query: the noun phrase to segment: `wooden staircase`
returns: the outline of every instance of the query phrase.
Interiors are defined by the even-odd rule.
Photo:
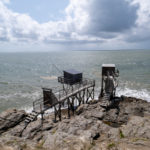
[[[101,100],[101,102],[100,106],[105,108],[109,107],[111,103],[110,98],[110,94],[109,93],[105,93]]]
[[[36,120],[38,115],[40,114],[34,111],[32,111],[25,119],[25,124],[29,124],[31,122]]]
[[[34,111],[33,111],[25,118],[23,127],[21,131],[20,130],[20,135],[19,135],[21,138],[24,131],[27,127],[29,124],[30,122],[31,124],[31,122],[36,120],[38,115],[40,114]]]

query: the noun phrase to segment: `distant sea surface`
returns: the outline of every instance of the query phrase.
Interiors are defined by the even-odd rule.
[[[120,72],[119,82],[119,86],[117,90],[117,95],[122,95],[131,96],[144,99],[150,102],[150,50],[125,50],[123,51],[66,51],[38,53],[0,53],[0,112],[10,108],[16,108],[30,110],[32,109],[32,102],[42,96],[42,91],[41,87],[54,87],[59,85],[57,82],[57,76],[62,75],[62,70],[68,69],[72,68],[83,72],[84,77],[91,78],[96,80],[96,96],[100,93],[101,73],[101,65],[104,63],[112,63],[116,65]]]

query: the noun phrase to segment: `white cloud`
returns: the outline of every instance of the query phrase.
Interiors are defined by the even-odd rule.
[[[10,0],[0,0],[2,2],[6,4],[9,4],[10,2]]]
[[[70,43],[75,45],[76,43],[80,44],[79,49],[82,44],[88,44],[93,46],[93,48],[104,48],[106,49],[111,48],[111,44],[119,44],[114,48],[119,48],[123,45],[127,47],[137,46],[134,44],[138,41],[146,41],[150,39],[149,33],[150,31],[150,0],[87,0],[71,0],[65,10],[64,9],[66,16],[64,20],[56,21],[51,21],[41,24],[32,18],[27,14],[21,14],[8,9],[6,4],[8,4],[10,0],[0,0],[0,43],[6,42],[15,43],[19,42],[28,43],[38,43],[61,44],[66,44],[65,46]]]
[[[140,4],[139,5],[139,8],[137,13],[138,17],[136,21],[136,27],[131,30],[129,34],[124,35],[124,39],[128,41],[126,42],[133,43],[141,43],[142,46],[142,43],[144,48],[146,46],[148,49],[150,46],[150,44],[147,44],[147,40],[148,41],[150,42],[150,8],[149,10],[150,6],[150,1],[148,0],[135,0],[132,2]]]

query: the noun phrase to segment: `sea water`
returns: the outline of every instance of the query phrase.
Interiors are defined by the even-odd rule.
[[[72,68],[83,72],[84,77],[94,79],[96,80],[96,92],[95,94],[97,97],[100,91],[101,79],[101,66],[103,63],[108,64],[106,63],[116,64],[116,66],[120,72],[119,81],[119,85],[117,89],[117,95],[121,95],[137,97],[145,100],[150,101],[150,50],[120,50],[115,51],[61,51],[53,52],[21,53],[0,53],[0,112],[7,109],[12,108],[16,108],[30,110],[32,109],[32,102],[38,98],[42,97],[42,87],[50,87],[50,88],[60,85],[57,81],[57,76],[61,76],[63,70]]]

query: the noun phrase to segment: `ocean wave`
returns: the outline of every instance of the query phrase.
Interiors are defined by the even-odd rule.
[[[20,102],[22,101],[19,102],[23,104],[24,105],[20,107],[20,109],[24,109],[25,111],[29,113],[32,112],[32,102],[37,99],[41,97],[42,97],[42,92],[37,90],[38,91],[34,91],[30,93],[26,92],[24,93],[20,91],[21,92],[17,92],[13,94],[0,95],[0,99],[4,99],[6,101],[4,101],[5,103],[13,100],[15,104],[16,103],[20,101],[18,100],[23,98],[24,102]],[[149,101],[150,103],[150,91],[146,90],[148,89],[143,89],[139,90],[133,89],[126,87],[122,88],[124,87],[118,87],[116,93],[117,96],[121,96],[122,95],[127,96],[134,97]],[[96,88],[98,89],[95,89],[95,99],[99,99],[98,98],[100,91],[100,87]],[[51,108],[48,113],[54,112],[53,111]],[[1,104],[3,102],[2,100]]]
[[[126,96],[131,97],[139,98],[147,101],[150,102],[150,91],[149,91],[146,89],[138,89],[140,90],[133,89],[126,87],[122,88],[124,87],[118,87],[116,91],[116,96],[121,96],[122,95]],[[96,90],[95,88],[95,100],[96,98],[97,100],[100,93],[101,89],[99,86]]]
[[[144,100],[148,100],[146,101],[150,102],[150,92],[148,90],[144,89],[138,90],[132,89],[125,87],[127,88],[118,88],[116,92],[116,95],[119,96],[123,95],[126,96],[134,97],[139,98]]]
[[[25,112],[30,113],[32,112],[33,108],[34,107],[28,106],[24,106],[19,109],[20,110],[25,110]]]
[[[31,99],[34,100],[42,96],[42,93],[40,91],[36,91],[31,93],[27,92],[21,92],[11,93],[3,95],[0,95],[0,99],[3,99],[8,100],[13,98],[14,97],[27,99]]]

